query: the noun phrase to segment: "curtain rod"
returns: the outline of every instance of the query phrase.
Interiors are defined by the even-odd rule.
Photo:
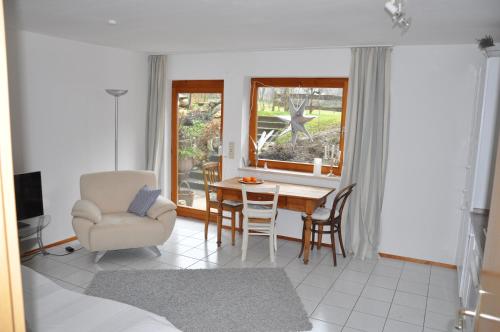
[[[395,45],[360,45],[358,46],[355,45],[351,46],[345,46],[341,48],[361,48],[378,47],[392,47]]]
[[[157,52],[145,52],[149,55],[156,55],[160,54],[169,55],[195,54],[218,53],[232,53],[255,52],[260,52],[283,51],[303,51],[310,50],[333,49],[341,49],[359,47],[357,48],[380,47],[393,47],[397,45],[384,44],[378,45],[360,44],[362,45],[349,45],[327,46],[308,47],[296,48],[291,47],[287,48],[277,48],[242,49],[236,49],[230,50],[226,49],[210,50],[202,50],[185,51],[163,52],[165,53]]]

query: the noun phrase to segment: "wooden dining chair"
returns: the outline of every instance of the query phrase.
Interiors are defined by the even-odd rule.
[[[337,233],[343,257],[345,258],[346,256],[342,238],[341,225],[343,210],[347,200],[357,183],[350,184],[338,192],[335,197],[332,208],[330,209],[323,207],[317,208],[311,216],[312,220],[311,233],[312,231],[311,246],[311,251],[314,248],[315,234],[318,233],[318,241],[317,243],[318,249],[320,248],[323,234],[330,234],[334,266],[337,266],[336,254],[336,250],[334,234]],[[304,240],[306,229],[306,214],[302,214],[303,225],[302,240],[302,244],[299,256],[300,258],[303,253],[304,249]],[[329,227],[329,230],[324,230],[324,226]]]
[[[277,238],[276,227],[277,207],[279,192],[279,185],[271,186],[264,186],[242,185],[243,209],[243,230],[242,253],[242,261],[246,260],[249,236],[269,236],[269,242],[270,258],[271,262],[275,262],[275,253],[277,250]]]
[[[218,214],[219,204],[217,200],[217,191],[213,188],[212,184],[220,181],[219,164],[218,162],[208,162],[203,165],[203,172],[206,202],[205,232],[205,240],[207,240],[208,234],[208,226],[210,221],[211,209],[215,209]],[[222,216],[223,219],[231,219],[231,225],[232,245],[235,244],[236,220],[236,213],[239,213],[239,228],[241,233],[243,220],[242,215],[243,206],[242,202],[230,200],[224,200],[222,203],[222,210],[231,212],[231,217]]]

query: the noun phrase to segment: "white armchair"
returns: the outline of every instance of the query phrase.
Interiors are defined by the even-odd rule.
[[[107,250],[148,247],[157,254],[162,255],[156,246],[161,245],[169,238],[174,227],[176,216],[176,205],[167,198],[160,196],[148,211],[146,216],[142,217],[126,212],[129,205],[141,187],[145,185],[156,188],[157,184],[155,173],[148,171],[115,171],[87,174],[82,175],[80,181],[81,200],[77,201],[72,209],[73,223],[73,228],[78,239],[83,246],[90,251],[96,252],[95,263],[100,260]]]

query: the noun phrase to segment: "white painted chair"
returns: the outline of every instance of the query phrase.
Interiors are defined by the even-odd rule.
[[[260,186],[249,185],[251,186],[242,185],[243,209],[243,231],[242,254],[242,261],[246,261],[249,235],[262,236],[269,236],[270,261],[274,262],[277,249],[277,236],[275,226],[279,189],[279,185],[273,186]]]

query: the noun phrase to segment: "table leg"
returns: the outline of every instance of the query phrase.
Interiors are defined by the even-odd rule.
[[[303,257],[304,264],[308,264],[309,260],[310,247],[311,235],[311,231],[312,221],[311,214],[308,213],[306,219],[305,223],[304,244],[304,259]]]
[[[222,191],[218,190],[217,196],[218,202],[217,221],[217,244],[219,248],[221,245],[222,227],[222,223],[223,217],[222,219],[223,212],[223,208],[222,204],[223,198]]]
[[[37,241],[40,251],[44,256],[49,254],[48,253],[44,246],[42,236],[42,224],[43,226],[45,216],[40,216],[38,221],[36,237]]]

